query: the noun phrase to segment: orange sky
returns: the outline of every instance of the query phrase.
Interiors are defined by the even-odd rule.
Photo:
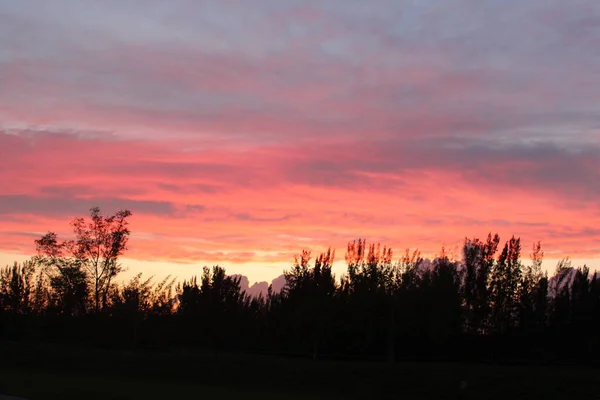
[[[142,13],[127,2],[106,2],[101,10],[69,0],[58,0],[50,5],[27,7],[24,2],[0,2],[0,265],[33,252],[33,240],[49,230],[68,235],[68,221],[97,205],[107,214],[122,208],[132,209],[132,236],[126,262],[130,270],[186,278],[204,265],[221,264],[230,272],[246,274],[252,281],[274,279],[303,247],[318,251],[333,246],[342,260],[345,244],[359,237],[391,246],[399,256],[407,246],[433,256],[442,246],[455,247],[466,236],[483,238],[491,230],[506,240],[513,234],[522,237],[525,257],[533,240],[542,240],[550,270],[563,255],[600,269],[600,124],[600,62],[591,30],[573,28],[586,26],[586,15],[600,15],[598,3],[584,0],[570,6],[533,1],[507,8],[499,1],[398,4],[390,0],[377,0],[371,9],[351,0],[309,6],[290,0],[266,1],[251,7],[244,3],[204,2],[200,8],[179,0],[168,3],[148,0]]]
[[[11,183],[4,191],[4,207],[12,207],[13,211],[2,216],[2,247],[4,252],[31,253],[34,249],[33,240],[49,229],[63,235],[69,235],[69,222],[74,216],[85,215],[88,206],[99,204],[106,213],[128,206],[134,213],[131,222],[132,236],[127,256],[134,260],[170,262],[189,266],[164,265],[170,274],[185,277],[205,264],[222,264],[233,273],[242,273],[254,280],[267,280],[276,276],[293,260],[293,255],[304,248],[320,251],[329,245],[337,249],[341,260],[346,242],[361,237],[392,246],[399,256],[405,247],[418,248],[426,254],[435,254],[443,246],[457,246],[465,235],[483,237],[490,231],[499,233],[504,240],[513,235],[522,237],[525,257],[533,240],[542,240],[547,256],[554,259],[569,255],[577,260],[598,258],[598,213],[595,202],[569,199],[547,187],[518,187],[506,182],[482,182],[459,169],[422,167],[401,173],[355,171],[344,163],[349,159],[360,160],[363,152],[352,147],[345,149],[339,146],[308,148],[296,153],[278,147],[260,147],[235,154],[214,150],[181,151],[194,144],[76,138],[70,135],[23,134],[2,136],[3,143],[13,147],[5,157],[23,167],[3,170]],[[340,171],[320,173],[316,164],[320,152],[331,155],[329,168]],[[166,271],[129,260],[130,269],[164,275]],[[354,175],[352,181],[336,183],[336,174]],[[532,166],[520,160],[521,168],[526,170]],[[508,170],[512,165],[500,165]]]

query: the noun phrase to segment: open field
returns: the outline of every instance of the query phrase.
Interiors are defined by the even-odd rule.
[[[465,376],[468,384],[465,398],[482,399],[531,399],[596,398],[600,393],[600,370],[587,367],[563,366],[503,366],[479,364],[437,363],[400,363],[393,365],[374,363],[336,362],[316,362],[257,355],[235,354],[218,354],[198,351],[140,352],[104,350],[72,346],[2,342],[0,346],[0,393],[24,396],[30,399],[150,399],[191,398],[298,399],[333,398],[448,399],[459,398],[459,383]]]

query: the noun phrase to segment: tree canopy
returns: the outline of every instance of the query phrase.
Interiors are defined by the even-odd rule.
[[[347,266],[346,272],[337,278],[331,269],[337,254],[330,249],[313,257],[309,249],[302,250],[284,273],[285,287],[279,292],[270,287],[266,294],[251,296],[242,290],[239,276],[228,276],[221,266],[205,267],[200,277],[192,277],[179,283],[172,277],[157,282],[140,274],[125,283],[117,278],[123,269],[118,259],[126,252],[130,234],[128,209],[106,217],[93,207],[88,218],[77,218],[72,221],[73,239],[60,239],[51,231],[35,241],[37,255],[27,262],[6,267],[0,271],[0,336],[96,343],[115,347],[182,346],[304,355],[316,360],[325,357],[397,360],[401,358],[546,358],[589,360],[600,357],[600,281],[587,267],[573,267],[565,258],[550,278],[542,269],[544,253],[540,242],[533,243],[526,262],[522,260],[521,239],[512,236],[502,245],[498,235],[489,234],[485,239],[465,238],[460,259],[455,259],[444,249],[432,260],[424,260],[418,250],[406,250],[397,258],[391,248],[361,239],[349,242],[344,256]],[[567,344],[576,340],[579,345],[575,352]]]

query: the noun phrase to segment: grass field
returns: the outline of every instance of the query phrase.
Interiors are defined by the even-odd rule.
[[[600,394],[600,370],[587,367],[545,366],[499,366],[480,364],[434,363],[399,363],[395,364],[340,362],[325,361],[320,362],[255,355],[173,351],[169,352],[137,352],[93,349],[83,347],[7,342],[0,342],[0,393],[23,396],[32,399],[175,399],[179,398],[262,399],[438,399],[470,398],[475,399],[529,399],[598,398]],[[460,398],[459,383],[465,377],[469,386]]]

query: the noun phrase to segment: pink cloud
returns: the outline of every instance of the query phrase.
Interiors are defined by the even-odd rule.
[[[525,242],[540,239],[555,253],[597,257],[600,215],[597,209],[600,149],[596,133],[599,95],[593,29],[598,23],[595,2],[582,1],[570,7],[529,2],[506,8],[496,1],[401,5],[385,0],[368,7],[353,1],[301,7],[287,2],[265,2],[258,6],[209,2],[201,9],[173,0],[169,14],[150,0],[143,16],[124,2],[111,2],[100,15],[93,6],[68,5],[75,18],[65,18],[59,7],[29,8],[12,2],[0,16],[0,83],[0,223],[0,250],[32,251],[31,233],[54,229],[68,234],[68,219],[97,204],[109,211],[125,206],[134,210],[134,231],[142,233],[132,241],[131,255],[137,259],[188,262],[285,262],[302,247],[342,246],[358,236],[384,241],[395,248],[418,247],[434,253],[442,243],[456,243],[465,235],[483,235],[496,230],[504,236],[521,234]]]
[[[369,148],[369,144],[312,147],[295,146],[265,146],[237,154],[220,150],[184,152],[176,144],[87,138],[47,134],[0,135],[0,141],[12,147],[3,168],[7,191],[0,194],[0,216],[4,231],[1,248],[29,252],[33,251],[31,232],[54,230],[68,232],[68,219],[99,203],[112,211],[128,206],[134,211],[133,230],[158,236],[133,239],[130,256],[140,259],[219,263],[261,261],[266,263],[288,261],[302,247],[343,246],[346,241],[359,237],[378,239],[398,248],[417,247],[433,252],[444,243],[458,243],[464,235],[482,235],[491,230],[505,235],[522,235],[526,241],[543,240],[549,248],[573,255],[595,256],[583,248],[582,243],[595,243],[600,237],[596,227],[600,217],[587,199],[595,187],[586,187],[590,164],[584,155],[558,152],[554,149],[510,149],[505,153],[484,148],[460,150],[460,158],[475,151],[467,164],[442,152],[420,150],[420,157],[412,157],[410,147]],[[550,175],[540,175],[541,168],[554,168],[552,161],[572,175],[568,183],[553,182]],[[556,190],[556,184],[575,190],[566,192]],[[21,170],[9,169],[9,165],[22,165]],[[576,201],[578,208],[567,207],[567,203]],[[414,142],[406,141],[405,146],[415,146]]]

